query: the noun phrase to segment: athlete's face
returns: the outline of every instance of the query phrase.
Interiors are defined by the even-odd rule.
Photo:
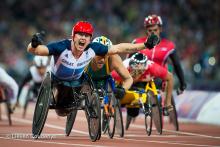
[[[158,36],[159,38],[160,36],[160,32],[161,34],[162,28],[158,25],[152,25],[154,26],[150,26],[146,28],[146,30],[147,36],[151,36],[149,35],[154,34]]]
[[[73,42],[74,42],[75,49],[78,51],[83,52],[88,45],[91,41],[91,35],[86,33],[82,33],[80,32],[75,34],[73,40],[74,38]]]
[[[98,69],[100,69],[104,66],[105,62],[105,56],[95,56],[93,60],[94,63]]]

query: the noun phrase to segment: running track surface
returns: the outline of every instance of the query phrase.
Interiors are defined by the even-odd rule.
[[[2,112],[2,120],[0,120],[0,146],[3,147],[61,147],[69,146],[84,147],[147,147],[171,147],[182,146],[209,147],[220,146],[220,126],[185,122],[180,123],[180,131],[174,131],[173,126],[166,121],[162,135],[157,134],[154,128],[151,136],[147,136],[145,132],[144,121],[144,117],[140,114],[134,123],[132,123],[128,131],[125,131],[125,135],[123,139],[118,136],[114,136],[112,140],[106,135],[102,135],[101,139],[95,142],[91,142],[89,138],[87,122],[83,111],[78,111],[81,112],[77,114],[76,121],[74,125],[73,129],[69,137],[66,137],[64,132],[65,128],[66,117],[58,117],[54,111],[55,110],[50,110],[48,115],[47,120],[42,133],[42,137],[37,140],[32,139],[31,135],[32,125],[32,119],[34,108],[34,104],[31,104],[28,109],[28,113],[26,118],[22,118],[22,109],[20,108],[16,109],[16,110],[12,116],[13,125],[8,127],[8,122],[4,112],[4,107],[1,108]],[[124,120],[125,123],[125,114],[123,114]]]

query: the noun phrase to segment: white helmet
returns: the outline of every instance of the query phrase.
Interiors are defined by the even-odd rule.
[[[96,37],[95,40],[94,38],[92,42],[95,42],[100,43],[106,46],[111,46],[112,44],[111,40],[104,36],[98,36],[100,37]]]
[[[37,67],[46,67],[48,64],[48,60],[49,60],[47,56],[35,56],[33,60],[34,60],[34,65]]]

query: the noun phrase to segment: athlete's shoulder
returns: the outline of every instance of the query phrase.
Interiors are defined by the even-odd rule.
[[[147,37],[138,37],[140,38],[136,38],[131,42],[135,44],[138,43],[142,43],[146,41]]]
[[[159,45],[166,47],[170,49],[175,49],[175,45],[174,42],[165,38],[161,39],[161,41]]]
[[[64,39],[62,40],[51,42],[46,46],[49,46],[50,48],[50,46],[62,48],[70,48],[71,46],[71,40],[67,39]]]
[[[47,46],[49,50],[49,54],[54,55],[59,54],[63,51],[67,49],[70,50],[71,50],[71,40],[67,39],[62,39],[64,40],[61,40],[49,43],[48,45],[47,43]]]

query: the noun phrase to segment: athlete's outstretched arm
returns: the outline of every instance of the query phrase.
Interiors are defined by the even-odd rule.
[[[113,54],[126,53],[131,53],[136,52],[143,49],[147,48],[151,49],[152,48],[158,43],[159,39],[156,35],[152,34],[147,40],[145,43],[131,44],[133,43],[122,43],[110,46],[107,54],[109,55]]]
[[[122,60],[119,55],[114,55],[110,56],[110,68],[113,68],[110,70],[114,70],[118,73],[122,80],[122,87],[126,90],[127,90],[132,86],[133,82],[133,80],[127,69],[123,64]]]

